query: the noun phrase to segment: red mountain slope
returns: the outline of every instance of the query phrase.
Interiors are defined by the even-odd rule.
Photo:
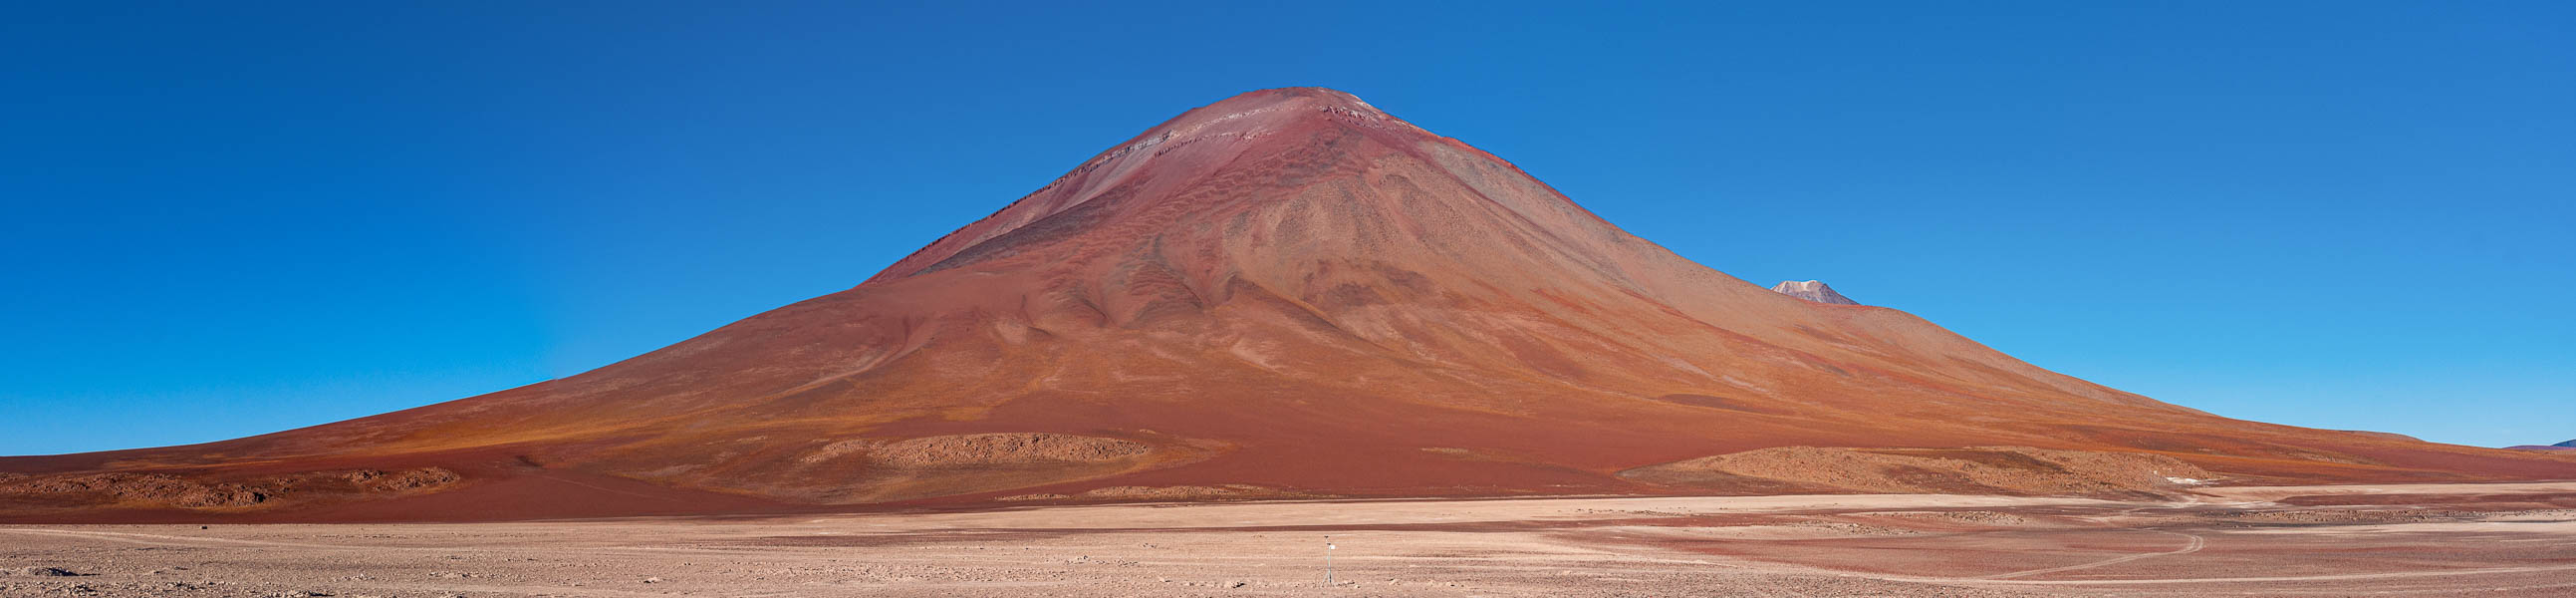
[[[1620,231],[1499,158],[1413,126],[1340,91],[1297,88],[1255,91],[1186,113],[1100,154],[1042,189],[921,249],[857,287],[761,314],[643,356],[561,380],[374,417],[207,445],[1,460],[0,505],[22,518],[451,519],[757,511],[896,501],[940,501],[1725,492],[1879,487],[1732,475],[1621,475],[1637,468],[1768,447],[2021,447],[2154,453],[2240,481],[2454,480],[2576,477],[2576,459],[2233,421],[2041,370],[1895,309],[1810,302],[1748,284]],[[1869,463],[1938,459],[2082,459],[2080,452],[2014,450],[1871,455]],[[2174,466],[2163,460],[2093,469],[2152,474]]]

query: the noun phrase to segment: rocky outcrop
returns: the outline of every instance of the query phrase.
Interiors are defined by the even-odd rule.
[[[115,504],[157,507],[203,508],[253,506],[267,501],[286,491],[277,484],[210,483],[164,474],[105,473],[97,474],[24,478],[0,486],[0,497],[36,497],[95,496],[99,502]]]
[[[2164,455],[2128,452],[2060,450],[2025,447],[1974,447],[1953,449],[1776,447],[1688,460],[1628,470],[1621,475],[1654,484],[1720,490],[1886,493],[1930,493],[2128,497],[2159,494],[2200,484],[2215,476],[2198,467]]]
[[[20,475],[0,476],[0,503],[41,504],[55,503],[112,505],[134,508],[223,509],[273,506],[284,497],[345,496],[364,494],[398,494],[440,490],[463,479],[459,474],[443,468],[429,467],[397,471],[363,470],[342,473],[314,472],[236,480],[212,480],[193,476],[164,473],[119,472],[38,476]]]
[[[1784,281],[1771,288],[1772,291],[1818,303],[1845,305],[1861,305],[1860,303],[1840,294],[1824,283],[1814,280],[1807,281]]]
[[[410,470],[392,472],[370,469],[350,473],[341,477],[366,492],[403,492],[440,487],[460,480],[461,476],[445,468],[430,467]]]
[[[1072,495],[1050,493],[1007,496],[995,500],[1013,502],[1074,500],[1128,502],[1255,500],[1260,499],[1315,498],[1319,496],[1247,484],[1224,484],[1220,485],[1146,486],[1118,486],[1099,488]]]
[[[1020,466],[1056,463],[1105,463],[1131,460],[1145,456],[1151,449],[1145,444],[1124,440],[1049,433],[985,433],[926,437],[891,442],[869,439],[847,440],[826,445],[799,460],[808,463],[816,463],[854,454],[864,454],[869,460],[886,467],[924,469],[987,466]]]

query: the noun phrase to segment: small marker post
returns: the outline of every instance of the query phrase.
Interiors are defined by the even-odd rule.
[[[1334,580],[1331,565],[1331,559],[1332,551],[1337,548],[1330,540],[1329,535],[1325,536],[1327,551],[1325,558],[1326,572],[1326,583],[1327,587],[1334,587]]]

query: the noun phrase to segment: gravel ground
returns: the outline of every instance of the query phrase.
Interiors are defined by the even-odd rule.
[[[2401,488],[2386,507],[2294,507],[2264,503],[2125,503],[2100,500],[1906,495],[1133,505],[759,519],[661,519],[483,524],[10,526],[0,527],[0,596],[376,596],[380,597],[653,596],[1510,596],[1591,597],[1630,596],[2443,595],[2474,589],[2493,595],[2576,595],[2576,511],[2404,507]],[[1336,585],[1324,585],[1328,541]]]

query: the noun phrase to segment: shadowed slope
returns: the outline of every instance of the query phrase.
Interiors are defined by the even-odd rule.
[[[2236,478],[2304,481],[2566,477],[2570,460],[2235,421],[2181,408],[2038,369],[1894,309],[1813,303],[1739,281],[1618,230],[1497,157],[1417,128],[1337,90],[1294,88],[1252,92],[1186,113],[1096,157],[1045,187],[901,260],[858,287],[767,312],[643,356],[562,380],[347,422],[208,445],[0,460],[0,470],[34,473],[134,470],[254,484],[273,476],[345,467],[442,466],[465,473],[454,494],[539,474],[613,477],[726,511],[757,504],[839,504],[1083,492],[1111,486],[1231,488],[1229,496],[1389,496],[1728,491],[1723,485],[1660,486],[1618,475],[1641,466],[1776,446],[1931,447],[2004,446],[2157,452]],[[64,494],[28,503],[81,508],[97,500]]]

